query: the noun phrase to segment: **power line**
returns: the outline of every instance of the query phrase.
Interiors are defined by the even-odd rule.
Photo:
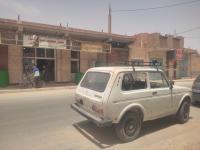
[[[180,32],[176,34],[182,34],[193,31],[198,30],[200,29],[200,26],[196,27]]]
[[[152,10],[166,8],[179,6],[184,5],[195,3],[200,2],[200,0],[192,0],[194,1],[189,1],[185,2],[172,4],[168,5],[159,6],[155,7],[142,8],[136,9],[126,9],[112,10],[112,12],[115,12],[113,13],[118,12],[128,12],[143,11]]]
[[[184,35],[184,38],[195,39],[200,39],[200,37],[185,37]]]

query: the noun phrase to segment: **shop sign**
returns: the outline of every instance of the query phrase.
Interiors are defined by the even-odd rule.
[[[103,48],[102,44],[98,44],[86,43],[82,43],[81,46],[81,51],[92,52],[97,52],[101,53],[103,49]]]
[[[23,46],[26,47],[31,47],[38,46],[38,36],[34,35],[23,35]]]
[[[177,49],[176,52],[176,60],[182,60],[183,58],[183,49]]]
[[[45,48],[60,49],[66,49],[66,40],[64,39],[60,39],[56,38],[48,37],[33,35],[23,35],[23,46],[26,47],[36,47]]]
[[[66,40],[64,39],[60,39],[49,37],[41,37],[43,36],[39,37],[39,47],[43,48],[47,48],[60,49],[66,49]]]
[[[105,44],[99,43],[81,43],[81,51],[91,52],[102,53],[110,53],[110,48],[111,50],[110,44],[107,44],[103,43]]]

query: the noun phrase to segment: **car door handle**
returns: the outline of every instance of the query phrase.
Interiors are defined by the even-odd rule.
[[[157,92],[155,91],[156,92],[152,92],[152,95],[157,95]]]

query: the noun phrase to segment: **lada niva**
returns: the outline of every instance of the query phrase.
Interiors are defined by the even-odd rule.
[[[180,123],[184,123],[188,121],[190,112],[191,94],[191,90],[188,88],[174,85],[172,81],[169,81],[163,71],[157,68],[144,66],[137,67],[127,66],[121,66],[117,67],[97,67],[89,69],[85,74],[77,87],[75,97],[75,103],[70,106],[80,114],[93,122],[100,127],[114,125],[118,137],[124,142],[128,142],[133,140],[138,137],[143,122],[145,121],[152,120],[171,115],[175,115]]]

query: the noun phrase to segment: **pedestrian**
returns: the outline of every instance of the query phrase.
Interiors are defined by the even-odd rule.
[[[40,73],[38,67],[34,64],[32,69],[33,73],[34,81],[34,85],[36,88],[39,87],[39,83]]]

